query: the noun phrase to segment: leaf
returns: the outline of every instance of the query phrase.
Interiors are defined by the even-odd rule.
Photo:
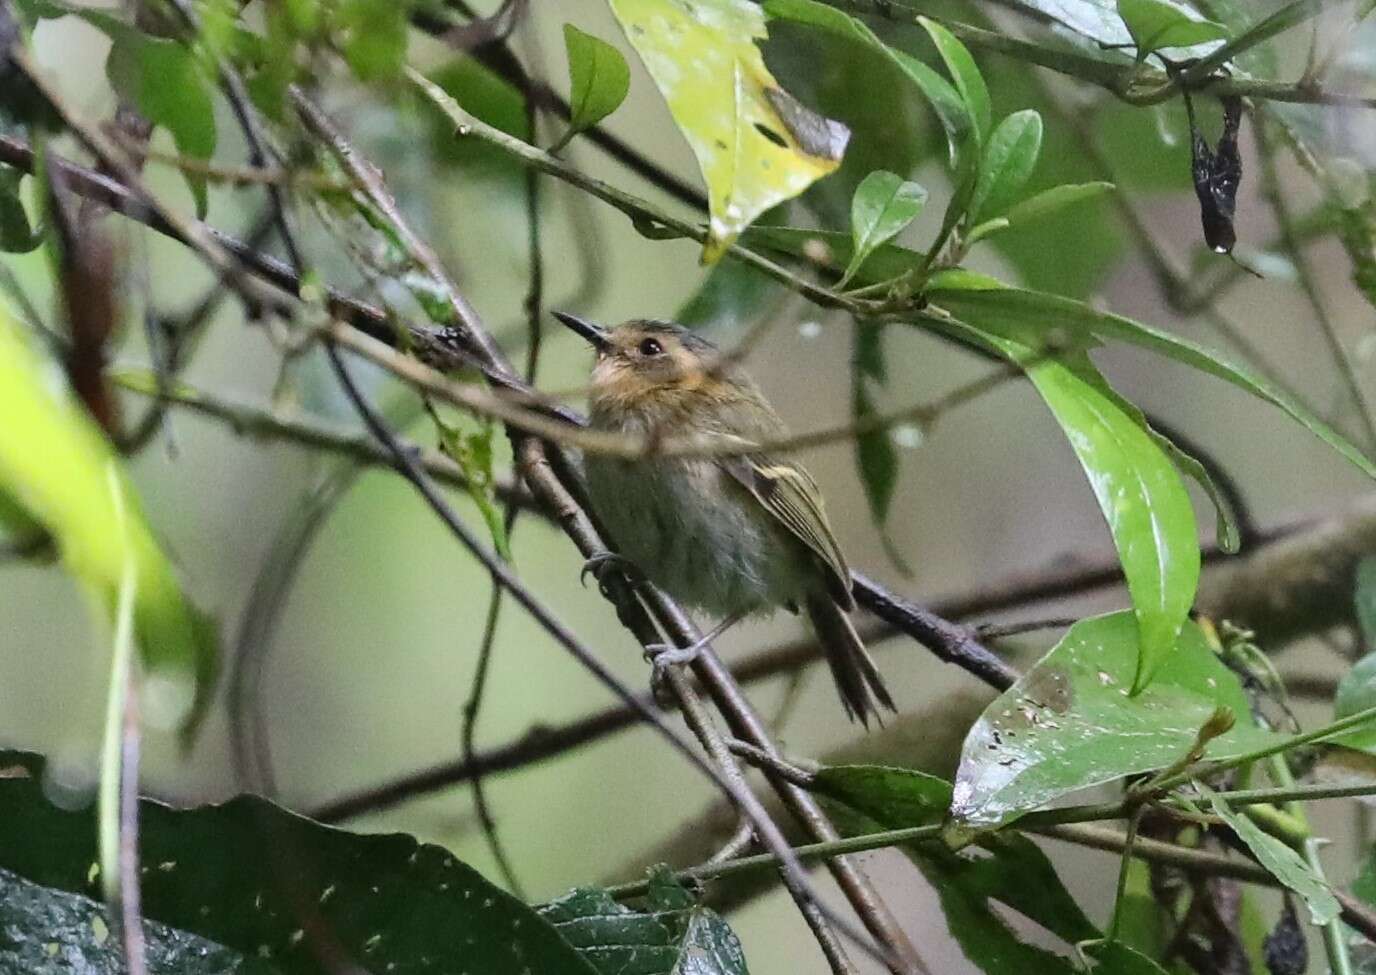
[[[693,150],[708,189],[710,220],[703,261],[713,263],[755,217],[776,204],[793,197],[838,167],[850,134],[844,126],[813,113],[777,85],[754,42],[766,36],[763,11],[747,0],[697,0],[693,5],[666,0],[609,0],[613,13],[666,100],[671,114]]]
[[[854,248],[850,262],[837,287],[844,287],[874,250],[894,237],[910,224],[922,210],[927,198],[927,191],[917,183],[904,180],[895,174],[883,171],[877,171],[868,175],[860,185],[852,202],[851,220]]]
[[[569,128],[554,149],[561,148],[576,134],[594,126],[615,111],[628,95],[630,82],[629,67],[619,51],[609,44],[566,23],[563,30],[571,82]]]
[[[918,88],[931,106],[948,137],[950,158],[954,163],[967,138],[975,130],[975,122],[961,94],[933,69],[913,56],[889,46],[861,21],[840,10],[814,0],[765,0],[764,9],[768,16],[814,26],[851,39],[876,51],[899,67]]]
[[[1098,975],[1167,975],[1166,971],[1158,963],[1121,941],[1093,943],[1085,946],[1085,953],[1096,960],[1097,964],[1093,970]]]
[[[984,285],[977,288],[933,288],[929,293],[930,300],[959,318],[977,322],[1006,321],[1032,325],[1049,335],[1058,330],[1078,337],[1085,336],[1119,340],[1147,349],[1227,381],[1281,409],[1370,476],[1376,477],[1376,465],[1321,419],[1268,380],[1218,352],[1178,336],[1126,318],[1092,308],[1084,302],[1038,292]]]
[[[951,75],[974,123],[974,132],[981,146],[987,141],[992,120],[992,108],[987,88],[973,57],[965,46],[942,25],[925,17],[919,17],[918,21],[927,32]]]
[[[0,307],[0,417],[0,492],[53,536],[68,570],[91,589],[108,610],[113,613],[120,581],[131,560],[137,573],[135,629],[149,681],[146,706],[154,720],[182,724],[189,735],[208,700],[216,665],[216,635],[212,622],[196,609],[180,589],[176,575],[140,511],[136,495],[110,445],[81,406],[71,396],[57,369],[39,358],[20,329]]]
[[[899,472],[899,457],[889,429],[879,428],[859,433],[855,438],[856,461],[869,506],[876,524],[882,531],[888,516]],[[852,417],[858,423],[863,423],[873,418],[877,412],[868,385],[872,381],[883,384],[887,378],[882,349],[883,329],[878,325],[868,326],[860,325],[856,332],[852,374]],[[886,541],[886,549],[897,565],[906,569],[896,549]]]
[[[1341,908],[1330,887],[1308,866],[1300,855],[1276,837],[1265,832],[1249,817],[1232,809],[1221,797],[1203,783],[1196,782],[1195,786],[1210,802],[1215,814],[1222,817],[1268,871],[1285,885],[1303,898],[1309,909],[1311,923],[1320,926],[1327,924],[1339,915]]]
[[[0,940],[0,970],[28,975],[124,975],[128,970],[121,945],[105,906],[89,898],[43,887],[0,869],[0,928],[6,933]],[[147,919],[142,925],[149,971],[182,975],[272,975],[276,970],[260,959],[247,959],[238,952]]]
[[[1371,652],[1360,658],[1340,680],[1334,698],[1334,720],[1351,716],[1376,704],[1376,652]],[[1329,740],[1333,743],[1371,753],[1376,754],[1376,728],[1367,727],[1341,734]]]
[[[346,60],[359,80],[364,82],[389,81],[398,77],[405,60],[409,28],[408,14],[409,2],[380,3],[375,0],[343,0],[337,11],[338,24],[343,32],[343,52]]]
[[[1012,206],[1006,214],[1010,226],[1017,228],[1078,202],[1100,195],[1113,189],[1114,183],[1100,181],[1074,184],[1063,184],[1046,189]]]
[[[1135,620],[1130,612],[1120,612],[1077,622],[1040,661],[987,708],[965,739],[955,785],[952,814],[973,825],[992,828],[1069,793],[1171,765],[1189,751],[1199,730],[1220,706],[1232,709],[1238,720],[1231,730],[1207,743],[1206,757],[1217,759],[1240,755],[1282,739],[1252,724],[1248,700],[1235,676],[1214,655],[1197,625],[1188,621],[1182,629],[1175,651],[1166,658],[1152,683],[1136,696],[1127,694],[1136,668],[1137,644]]]
[[[972,225],[1002,214],[1014,201],[1032,174],[1040,154],[1043,130],[1041,116],[1035,110],[1027,109],[1012,114],[1003,119],[994,130],[985,147],[968,213]]]
[[[1227,38],[1229,32],[1223,25],[1203,18],[1186,7],[1164,0],[1117,0],[1117,11],[1138,49],[1139,57],[1160,49],[1184,47]]]
[[[319,975],[320,966],[309,938],[303,935],[303,908],[310,907],[312,923],[336,939],[336,948],[373,971],[467,970],[491,975],[551,972],[590,975],[595,971],[536,913],[442,849],[401,834],[357,834],[317,824],[256,796],[241,796],[219,805],[177,810],[146,799],[139,803],[142,903],[144,916],[214,941],[243,954],[268,959],[283,975]],[[0,756],[6,775],[0,779],[0,867],[47,887],[81,893],[94,890],[95,824],[91,812],[53,807],[44,796],[42,758],[8,751]]]
[[[112,44],[106,66],[107,75],[115,91],[137,108],[146,119],[169,130],[180,155],[205,162],[213,155],[217,140],[213,99],[196,59],[190,50],[174,40],[149,36],[108,16],[93,20],[93,11],[82,15],[110,35]],[[193,195],[197,216],[203,218],[208,207],[205,176],[188,172],[184,176]]]
[[[988,975],[1005,975],[1011,971],[1031,975],[1069,975],[1074,970],[1065,959],[1022,941],[990,907],[993,900],[1022,913],[1063,939],[1072,942],[1100,936],[1064,888],[1044,853],[1028,838],[1012,833],[980,837],[980,854],[971,849],[956,853],[941,843],[909,844],[902,848],[937,891],[948,929],[968,959]],[[809,787],[838,801],[827,806],[846,835],[939,823],[951,797],[951,784],[921,772],[876,766],[839,766],[821,769]]]
[[[753,319],[762,314],[772,300],[783,290],[782,286],[752,266],[740,261],[724,261],[710,267],[695,293],[674,314],[675,321],[695,331],[720,331],[726,334],[737,332]]]
[[[1176,467],[1158,445],[1138,410],[1115,393],[1092,364],[1082,346],[1047,359],[1040,350],[1048,335],[1011,316],[997,321],[975,318],[949,328],[983,343],[1014,362],[1020,363],[1065,433],[1088,478],[1115,543],[1139,625],[1139,654],[1131,691],[1140,692],[1174,648],[1177,635],[1195,598],[1200,568],[1200,554],[1193,508]]]
[[[1360,559],[1356,567],[1354,585],[1354,611],[1363,648],[1371,652],[1376,652],[1376,556],[1367,555]]]
[[[747,230],[741,239],[747,247],[768,249],[798,257],[825,256],[825,263],[841,274],[841,269],[852,262],[853,242],[851,235],[835,231],[822,231],[803,228],[755,226]],[[891,244],[882,244],[857,269],[853,279],[858,284],[876,283],[899,277],[921,266],[922,256],[911,250]]]
[[[541,916],[602,975],[746,975],[747,966],[739,940],[725,921],[672,879],[662,866],[651,871],[646,910],[638,911],[616,902],[606,891],[594,888],[579,888],[538,909]]]
[[[34,249],[42,242],[42,236],[31,225],[19,192],[23,174],[16,170],[0,166],[0,252],[25,253]]]

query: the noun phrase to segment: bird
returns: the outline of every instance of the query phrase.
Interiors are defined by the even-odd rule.
[[[779,608],[806,613],[823,648],[847,716],[868,726],[880,706],[897,710],[884,681],[848,616],[855,606],[850,570],[829,524],[819,488],[807,471],[791,459],[769,456],[766,446],[788,436],[784,423],[740,365],[711,342],[674,321],[636,318],[610,329],[565,311],[553,315],[592,346],[595,356],[588,389],[591,429],[644,438],[691,434],[731,449],[630,457],[585,450],[583,464],[589,502],[617,553],[590,560],[587,569],[598,573],[616,562],[694,610],[715,616],[721,621],[692,646],[665,650],[655,657],[656,666],[690,661],[711,640],[743,618],[769,615]]]

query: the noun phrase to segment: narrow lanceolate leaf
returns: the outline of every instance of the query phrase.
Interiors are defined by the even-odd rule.
[[[1043,130],[1042,119],[1035,110],[1027,109],[1012,114],[1001,121],[988,139],[968,211],[972,223],[978,223],[1001,215],[1012,205],[1032,174],[1040,153]]]
[[[1303,898],[1308,907],[1312,923],[1320,926],[1328,923],[1337,917],[1341,908],[1328,884],[1318,877],[1299,854],[1276,837],[1265,832],[1249,817],[1233,809],[1218,795],[1201,782],[1195,785],[1208,799],[1215,814],[1223,818],[1267,870],[1288,887]]]
[[[957,317],[974,321],[1007,320],[1028,324],[1048,335],[1058,332],[1121,341],[1147,349],[1227,381],[1281,409],[1370,476],[1376,477],[1376,464],[1322,420],[1260,374],[1229,359],[1226,355],[1168,332],[1095,308],[1083,302],[1054,295],[1003,287],[986,279],[976,286],[932,288],[929,293],[930,300]]]
[[[1079,184],[1065,184],[1052,187],[1014,205],[1005,213],[1011,227],[1018,228],[1075,203],[1103,194],[1114,187],[1113,183],[1101,181]]]
[[[1241,755],[1283,739],[1279,735],[1257,728],[1250,718],[1249,702],[1236,676],[1212,652],[1200,629],[1190,621],[1182,628],[1176,650],[1163,662],[1153,682],[1137,695],[1128,694],[1136,669],[1137,645],[1136,622],[1132,613],[1122,612],[1078,622],[1035,666],[985,710],[964,741],[951,812],[962,820],[979,827],[1000,825],[1071,792],[1165,767],[1187,755],[1199,732],[1221,706],[1230,709],[1237,719],[1231,730],[1208,741],[1206,757],[1217,759]]]
[[[769,17],[807,24],[846,37],[865,45],[897,65],[917,87],[930,104],[947,135],[951,160],[953,164],[975,128],[975,122],[960,92],[938,73],[919,59],[889,46],[861,21],[836,8],[814,0],[765,0],[764,9]]]
[[[1075,970],[1066,959],[1021,940],[994,908],[995,903],[1024,915],[1067,942],[1074,943],[1099,937],[1098,931],[1067,892],[1046,855],[1024,835],[1003,834],[979,836],[976,845],[956,853],[942,842],[907,845],[903,848],[938,893],[946,925],[968,960],[987,975],[1015,972],[1031,975],[1070,975]],[[953,792],[948,782],[917,771],[876,766],[839,766],[822,769],[809,786],[826,797],[835,822],[847,834],[941,823]]]
[[[542,917],[591,964],[599,975],[746,975],[747,967],[741,944],[727,923],[674,880],[663,867],[652,870],[644,909],[638,910],[619,904],[605,891],[594,888],[577,889],[538,909]]]
[[[592,127],[611,114],[621,105],[629,91],[630,78],[628,65],[618,50],[595,36],[586,33],[571,24],[564,24],[564,36],[570,76],[570,112],[569,129],[559,142],[560,147],[577,133]]]
[[[884,531],[899,473],[899,456],[889,428],[880,428],[860,432],[855,439],[856,460],[866,497],[875,521],[884,536],[886,550],[897,566],[906,573],[906,564]],[[871,383],[882,385],[888,379],[883,354],[883,329],[877,325],[859,327],[856,333],[852,370],[852,415],[857,424],[864,424],[872,420],[877,412],[870,387]]]
[[[186,722],[200,714],[208,695],[215,668],[215,627],[184,595],[172,568],[143,517],[135,493],[112,449],[88,415],[73,399],[55,366],[39,357],[17,325],[0,308],[0,417],[0,493],[52,536],[70,572],[88,586],[110,612],[114,611],[121,578],[131,563],[136,573],[135,629],[150,683],[146,706],[160,722]]]
[[[975,132],[982,146],[988,139],[992,122],[991,102],[986,85],[970,52],[951,32],[938,23],[925,17],[920,17],[919,21],[931,38],[952,77],[974,123]]]
[[[609,0],[612,10],[666,100],[671,114],[693,150],[709,192],[709,239],[703,251],[703,260],[712,263],[755,217],[776,204],[793,197],[838,167],[850,134],[846,127],[811,111],[782,89],[766,67],[755,42],[766,37],[763,11],[749,0],[696,0],[691,4],[665,0]]]
[[[341,966],[373,972],[467,972],[501,975],[551,972],[590,975],[597,971],[535,912],[441,848],[402,834],[357,834],[315,823],[258,797],[241,796],[219,805],[178,810],[146,799],[139,804],[142,908],[144,917],[206,939],[264,963],[244,972],[319,975],[321,950],[334,952]],[[96,829],[92,812],[54,807],[45,796],[43,759],[27,753],[0,752],[0,821],[0,868],[51,889],[89,895],[99,888],[90,866],[96,861]],[[47,938],[41,929],[28,935],[41,943]]]
[[[858,187],[852,203],[852,238],[854,246],[851,258],[839,286],[844,286],[874,250],[894,237],[910,224],[921,211],[927,198],[927,191],[917,183],[903,180],[899,175],[880,170],[869,174]]]
[[[1223,25],[1203,18],[1183,5],[1164,0],[1117,0],[1117,10],[1139,51],[1139,57],[1160,49],[1185,47],[1226,38],[1229,34]]]

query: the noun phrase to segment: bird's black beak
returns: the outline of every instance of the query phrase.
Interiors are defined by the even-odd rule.
[[[607,329],[590,321],[571,314],[559,311],[553,311],[550,313],[564,325],[583,338],[599,353],[607,351],[611,344],[609,333]]]

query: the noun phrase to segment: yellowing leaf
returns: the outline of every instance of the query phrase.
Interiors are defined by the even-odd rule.
[[[708,188],[710,209],[709,238],[703,253],[704,263],[714,262],[758,214],[803,192],[811,183],[837,169],[850,134],[846,127],[811,111],[782,89],[768,70],[754,41],[766,37],[763,11],[746,0],[608,0],[613,12],[668,104],[669,110],[693,151]]]
[[[155,720],[186,721],[199,715],[207,697],[215,662],[213,625],[182,594],[173,570],[142,515],[133,490],[109,444],[70,394],[60,374],[36,354],[17,325],[0,309],[0,463],[0,495],[41,525],[53,538],[68,569],[113,613],[121,581],[131,562],[136,572],[134,622],[145,668],[156,681],[146,699]]]

